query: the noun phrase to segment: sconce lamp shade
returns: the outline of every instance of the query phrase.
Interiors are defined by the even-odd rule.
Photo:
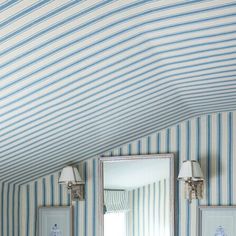
[[[78,184],[76,183],[82,182],[82,180],[77,168],[72,166],[67,166],[65,167],[64,167],[62,171],[59,179],[59,183],[62,184],[69,184],[67,183],[74,184]]]
[[[180,170],[178,178],[180,180],[184,180],[184,181],[189,179],[196,180],[203,180],[204,178],[201,168],[198,162],[194,160],[187,160],[189,161],[184,161]]]

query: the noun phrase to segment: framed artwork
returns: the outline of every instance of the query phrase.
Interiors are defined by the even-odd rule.
[[[236,235],[236,206],[201,206],[199,207],[198,216],[198,236],[232,236]]]
[[[38,211],[38,236],[72,236],[72,228],[73,230],[72,224],[73,220],[72,219],[72,208],[70,207],[40,207]]]

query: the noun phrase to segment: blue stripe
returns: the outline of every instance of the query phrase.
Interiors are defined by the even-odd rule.
[[[84,235],[87,236],[88,234],[88,230],[87,232],[88,226],[88,201],[85,201],[84,216]],[[83,165],[84,179],[84,180],[86,184],[88,180],[87,171],[87,165],[86,161]],[[85,199],[88,199],[88,186],[89,185],[85,184]]]
[[[133,191],[135,190],[131,191],[132,195],[132,210],[133,208],[132,217],[132,223],[133,221],[132,228],[132,236],[135,236],[136,231],[135,230],[135,218],[136,220],[135,215],[136,217],[138,213],[136,213],[136,208],[134,207],[135,205],[135,200],[136,202],[135,195],[135,191]]]
[[[38,211],[38,183],[36,180],[34,183],[34,207],[36,215],[37,215]],[[36,236],[37,228],[37,217],[35,217],[34,226],[34,233]]]
[[[16,216],[15,209],[15,200],[16,192],[15,194],[16,186],[17,185],[13,184],[12,200],[12,210],[11,215],[12,213],[11,217],[12,215],[11,223],[12,221],[12,229],[11,227],[12,232],[12,236],[15,236],[15,214]]]
[[[96,218],[97,220],[96,214],[97,204],[96,206],[97,193],[96,195],[97,191],[96,184],[97,182],[96,181],[98,177],[97,176],[97,171],[96,166],[97,168],[97,162],[95,158],[93,161],[93,201],[92,199],[93,207],[93,214],[92,212],[93,222],[92,226],[93,228],[93,236],[96,236],[97,224]]]
[[[56,75],[56,74],[77,64],[91,57],[97,56],[97,54],[103,52],[116,46],[122,42],[119,42],[114,45],[81,59],[80,60],[61,68],[58,70],[48,75],[44,76],[36,81],[27,85],[19,90],[14,91],[14,94],[33,86],[48,78],[50,76]],[[223,40],[216,42],[199,43],[194,45],[177,48],[166,50],[161,51],[157,53],[151,54],[151,56],[145,57],[139,60],[144,61],[149,58],[160,54],[174,51],[178,51],[182,49],[192,48],[194,46],[199,46],[215,44],[221,42],[227,42],[236,41],[233,37],[232,39]],[[82,52],[76,51],[71,54],[64,57],[51,64],[49,64],[45,67],[40,68],[36,71],[25,76],[15,81],[0,88],[0,90],[5,89],[37,73],[59,62],[64,59]],[[177,43],[191,41],[198,39],[210,38],[210,37],[214,38],[218,36],[224,35],[227,33],[235,33],[235,31],[227,32],[198,37],[193,39],[192,37],[187,39],[174,41],[167,43],[160,44],[158,47],[168,46]],[[127,51],[127,49],[124,49],[110,56],[105,57],[95,63],[86,66],[67,75],[66,78],[75,74],[80,73],[84,70],[94,66],[99,63],[117,55],[123,52]],[[106,65],[106,67],[98,70],[94,71],[88,75],[78,78],[81,80],[85,79],[90,76],[95,74],[102,70],[109,68],[114,65],[124,60],[124,58],[123,59],[114,63]],[[133,58],[134,56],[147,51],[152,51],[157,47],[152,46],[140,51],[139,51],[126,57],[125,59]],[[65,76],[54,82],[48,83],[46,87],[53,85],[59,81],[65,80]],[[151,40],[146,40],[141,43],[136,44],[128,49],[134,48],[150,41]],[[18,71],[14,69],[15,70],[3,76],[1,76],[1,80],[9,76],[14,73]],[[193,55],[199,53],[199,49],[195,52],[188,53],[185,55]],[[32,64],[34,64],[38,61],[32,61],[30,64],[24,65],[21,69]],[[171,36],[169,35],[162,35],[157,39],[161,39]],[[74,83],[78,80],[75,80],[65,86],[63,86],[64,88]],[[185,33],[191,33],[188,31],[177,33],[181,35]],[[11,93],[0,99],[4,99],[13,94]],[[179,55],[170,57],[170,58],[174,58],[179,57]],[[207,50],[203,50],[203,52],[212,51],[208,49]],[[225,49],[228,48],[235,46],[226,46]],[[208,30],[211,28],[205,28],[202,30]],[[222,25],[221,27],[226,27],[226,25]],[[124,67],[130,66],[129,64]],[[176,35],[171,35],[172,37]],[[132,35],[132,40],[134,37]],[[95,81],[99,79],[98,77]],[[44,88],[43,86],[40,90]],[[42,57],[39,58],[42,59]],[[164,58],[162,59],[168,59]],[[88,83],[85,84],[84,86]]]
[[[212,134],[212,130],[210,130],[211,136]],[[208,128],[206,127],[207,132],[209,127],[208,125]],[[230,118],[229,119],[230,115],[229,114],[228,119],[229,120]],[[233,119],[233,117],[231,117],[232,121]],[[229,126],[226,127],[229,129]],[[179,150],[180,150],[180,148],[176,149]],[[227,124],[229,125],[230,123],[230,122]],[[209,146],[209,142],[207,145]],[[177,145],[178,147],[178,142]],[[207,124],[209,125],[209,123]],[[178,125],[178,127],[179,127],[179,126]],[[231,128],[232,128],[232,127],[231,126]],[[229,134],[228,133],[228,135],[229,135]],[[177,136],[178,138],[178,135]],[[191,135],[190,134],[190,136],[191,136]],[[212,136],[212,138],[213,138],[213,137]],[[208,141],[208,138],[207,139]],[[212,158],[212,157],[211,156],[211,158]],[[179,219],[180,219],[180,218],[179,217]]]
[[[122,156],[123,155],[123,151],[122,148],[119,148],[119,155]]]
[[[59,184],[59,206],[62,206],[63,202],[62,204],[63,201],[62,196],[62,184]],[[58,178],[58,180],[60,176],[60,172]]]
[[[141,212],[139,211],[141,211],[140,206],[140,187],[138,190],[138,216],[137,214],[138,220],[138,225],[137,223],[138,229],[137,228],[138,232],[138,236],[140,236],[140,232],[141,232],[140,228],[141,224],[140,219]]]
[[[71,134],[71,131],[70,132]],[[37,139],[37,141],[38,141],[38,140]]]
[[[8,125],[6,128],[9,127]],[[72,103],[71,105],[73,105]],[[20,121],[22,121],[21,119]],[[148,83],[148,85],[149,85],[149,84]],[[93,108],[93,107],[92,106],[92,108]],[[36,116],[36,113],[35,114]],[[79,114],[79,113],[78,112],[78,114]],[[20,114],[19,113],[19,115],[20,115]],[[14,118],[14,117],[13,116],[13,118]],[[29,118],[29,117],[28,116],[28,118]],[[35,123],[35,120],[34,121]]]
[[[71,205],[71,195],[69,191],[67,194],[67,204],[66,202],[67,206],[69,206]]]
[[[210,157],[211,153],[211,117],[209,114],[207,117],[207,204],[211,205],[211,184],[210,182],[211,178],[210,180],[211,172],[211,160],[210,162],[211,155]]]
[[[180,3],[180,4],[165,6],[160,8],[160,7],[149,10],[136,15],[130,16],[124,19],[120,20],[100,29],[81,38],[75,40],[63,46],[63,48],[64,48],[68,47],[85,39],[92,36],[104,31],[112,27],[122,23],[127,22],[131,20],[139,17],[143,17],[154,12],[162,11],[168,9],[172,9],[178,7],[179,7],[190,4],[190,5],[193,3]],[[39,49],[40,49],[46,45],[48,45],[53,42],[71,34],[77,32],[90,25],[117,12],[121,13],[120,12],[122,9],[115,10],[115,11],[107,13],[108,14],[103,15],[73,29],[50,40],[45,42],[44,44],[38,45],[36,49],[29,51],[32,52]],[[194,11],[182,14],[178,14],[168,17],[164,17],[154,20],[159,22],[162,21],[177,17],[180,17],[189,15],[196,14],[203,11],[210,11],[234,6],[234,4],[228,4],[230,5],[223,6],[219,6],[208,9],[206,9],[199,11]],[[14,49],[23,45],[30,42],[32,39],[36,39],[37,37],[49,32],[50,28],[40,32],[24,41],[4,51],[0,55],[3,55]],[[124,33],[130,30],[129,28],[124,30],[120,32],[112,35],[113,36],[108,37],[109,39],[113,37],[113,38],[118,36],[118,34]],[[145,2],[141,2],[136,3],[133,5],[129,6],[125,6],[123,9],[126,10],[126,11],[134,6]],[[147,24],[147,22],[145,22],[132,27],[132,29],[143,26]],[[29,52],[25,53],[20,57],[26,56]],[[153,20],[148,22],[152,24]],[[85,11],[80,14],[83,14],[87,11]],[[87,10],[91,12],[91,9]]]
[[[200,158],[201,142],[201,138],[200,119],[202,118],[198,117],[197,119],[196,126],[196,143],[197,141],[196,146],[196,159],[199,163],[200,162]]]
[[[41,1],[36,4],[32,5],[34,6],[29,7],[17,14],[16,14],[12,17],[10,17],[4,21],[0,23],[0,28],[6,27],[8,25],[14,21],[19,19],[26,15],[31,13],[31,11],[38,9],[42,7],[46,4],[47,4],[52,1],[47,0],[45,1]]]
[[[10,219],[9,208],[10,194],[10,186],[8,183],[7,187],[7,191],[6,204],[7,202],[6,211],[6,228],[7,236],[9,236],[9,225]]]
[[[150,235],[151,226],[150,215],[150,209],[151,211],[150,206],[150,196],[151,198],[150,189],[150,183],[148,186],[148,235]]]
[[[177,170],[179,171],[181,167],[182,163],[181,162],[181,134],[180,125],[177,125],[176,128],[177,129],[176,136],[176,147],[178,151],[177,156]],[[178,215],[178,219],[181,219],[181,194],[179,189],[180,187],[180,182],[178,182],[177,187],[177,195],[176,199],[177,203],[177,207],[176,205]],[[178,220],[177,223],[177,230],[178,236],[181,236],[181,226]]]
[[[207,111],[209,112],[208,108]],[[186,114],[186,113],[185,112],[185,114]],[[151,128],[150,127],[150,129],[151,129]],[[107,147],[107,149],[108,149],[108,148]]]
[[[160,150],[161,140],[160,133],[157,133],[157,153],[160,153],[162,151]]]
[[[40,24],[39,23],[48,19],[53,16],[57,15],[62,12],[60,11],[66,11],[64,10],[69,9],[73,6],[79,3],[79,1],[74,1],[63,5],[57,9],[52,11],[45,15],[36,19],[28,24],[27,24],[13,32],[8,34],[0,39],[0,40],[3,44],[4,41],[11,39],[10,38],[22,33],[28,29],[31,28],[36,27],[36,24]]]
[[[50,193],[51,199],[51,206],[54,206],[54,177],[52,174],[50,177],[50,181],[51,195]]]
[[[228,176],[228,204],[231,205],[232,205],[233,199],[233,190],[232,192],[233,186],[233,182],[232,178],[233,174],[233,164],[232,147],[232,129],[233,131],[232,122],[232,112],[228,113],[228,172],[227,170]]]
[[[128,144],[128,155],[131,155],[132,151],[132,145],[130,144]]]
[[[221,182],[222,182],[221,178],[222,172],[222,153],[221,149],[222,141],[222,115],[219,113],[217,116],[217,130],[218,130],[217,134],[218,139],[217,140],[217,155],[218,153],[217,164],[218,184],[218,205],[221,205],[222,203],[222,190],[221,192],[222,187]]]
[[[160,226],[161,224],[161,211],[160,213],[161,209],[161,183],[159,180],[158,185],[158,225]],[[158,233],[159,231],[159,235],[161,235],[160,232],[160,228],[159,226]]]
[[[18,81],[20,81],[19,78]],[[5,86],[4,88],[6,88]],[[225,34],[225,33],[224,32],[224,34]],[[84,59],[83,58],[83,60],[84,60]],[[87,68],[87,67],[86,66],[86,68]],[[65,69],[65,68],[64,67],[64,69]],[[60,69],[60,71],[61,71],[61,70]],[[9,75],[9,74],[8,73],[8,75]],[[52,75],[52,74],[51,73],[51,75]],[[26,87],[25,88],[26,90]]]
[[[170,151],[170,130],[168,127],[166,137],[166,150],[168,154]]]
[[[190,122],[191,121],[187,121],[187,127],[186,132],[187,130],[186,141],[186,156],[187,160],[190,160],[191,159],[190,155],[190,151],[191,147],[190,148],[191,143],[190,139],[191,137]]]
[[[29,226],[30,220],[30,189],[28,184],[26,187],[26,236],[30,236],[29,234],[29,230],[30,224]]]
[[[171,146],[172,136],[170,126],[193,116],[220,111],[231,111],[236,108],[235,77],[235,34],[235,15],[236,2],[191,1],[173,2],[168,5],[164,2],[136,1],[120,3],[113,1],[101,1],[94,3],[71,1],[61,3],[46,1],[28,3],[5,1],[0,4],[0,11],[7,9],[0,24],[7,29],[1,38],[6,40],[2,52],[5,58],[1,63],[3,73],[0,85],[2,102],[1,127],[1,157],[0,180],[15,184],[26,183],[30,180],[58,170],[69,161],[76,164],[81,160],[106,151],[107,155],[114,154],[110,149],[122,144],[122,148],[118,148],[121,154],[133,153],[131,142],[127,147],[127,142],[139,139],[138,153],[150,153],[154,150],[151,133],[166,129],[161,134],[157,146],[159,152],[173,151]],[[226,199],[229,204],[233,204],[234,195],[233,190],[233,137],[233,114],[229,112],[224,134],[229,141],[223,153],[222,138],[213,137],[212,128],[206,130],[207,138],[207,153],[204,154],[199,140],[182,151],[195,154],[192,158],[203,161],[202,153],[207,157],[206,178],[213,175],[212,154],[215,153],[217,173],[225,175],[227,188]],[[4,206],[4,233],[12,235],[8,221],[12,220],[10,207],[14,205],[11,186],[5,185],[3,190]],[[208,194],[209,205],[211,200],[222,202],[222,177],[209,180],[209,187],[221,192],[215,199],[210,188]],[[55,196],[52,192],[56,183],[49,178],[44,192],[46,204],[55,204]],[[61,204],[68,204],[68,196],[62,196]],[[200,126],[198,137],[206,134]],[[217,150],[213,150],[217,141],[220,145]],[[185,219],[185,212],[181,212],[180,219]],[[220,134],[224,120],[216,134]],[[226,163],[226,173],[221,169]],[[35,15],[31,21],[29,15]],[[28,34],[34,27],[33,34]],[[92,190],[91,199],[95,196]]]
[[[142,2],[136,3],[129,6],[125,6],[124,8],[120,8],[93,19],[89,22],[84,23],[84,24],[74,28],[71,30],[45,42],[29,52],[23,54],[19,57],[16,58],[18,59],[26,55],[29,53],[31,53],[36,50],[40,49],[49,44],[57,40],[64,38],[64,37],[72,34],[78,32],[84,28],[103,19],[115,13],[119,12],[123,10],[128,10],[128,8],[132,8],[137,5],[143,3],[143,0]],[[66,23],[68,23],[63,21],[59,23],[41,31],[40,31],[34,35],[6,50],[1,53],[0,55],[3,55],[19,47],[21,47],[26,44],[35,39],[45,34],[45,33],[49,33],[50,31],[55,29],[55,27],[61,27]],[[105,5],[111,1],[103,1],[103,2],[91,7],[76,15],[69,18],[69,21],[73,20],[74,17],[78,18],[83,16]],[[122,23],[123,20],[112,24],[112,25],[103,28],[91,34],[88,35],[91,36],[96,32],[96,34],[116,24]],[[76,40],[64,46],[64,48],[69,46],[73,44],[79,40]],[[81,37],[80,41],[84,39],[82,38]],[[148,14],[149,12],[145,13]]]
[[[1,12],[11,7],[17,3],[15,0],[11,0],[13,1],[7,1],[3,4],[0,5],[0,12]]]
[[[178,122],[180,122],[186,119],[186,115],[189,118],[195,116],[195,115],[199,115],[199,113],[190,113],[190,115],[186,114],[186,110],[185,108],[181,109],[183,110],[182,114],[178,120]],[[145,126],[146,130],[145,132],[153,132],[153,125],[149,125],[149,126],[147,129]],[[51,171],[47,173],[45,168],[44,171],[45,174],[54,171],[58,170],[58,168],[62,168],[64,166],[60,166],[60,167],[52,169],[49,170]],[[172,119],[172,123],[170,120],[168,120],[170,125],[174,125],[176,123],[176,119]],[[73,149],[69,149],[74,152],[76,157],[78,152],[77,148]],[[117,142],[118,146],[120,144],[125,143],[125,140],[124,140],[120,142],[119,141],[118,139]],[[136,129],[134,125],[134,129],[136,132],[134,132],[129,134],[135,135],[135,134],[137,131],[137,127]],[[108,146],[103,149],[102,150],[108,150],[113,147],[111,147]],[[205,114],[210,112],[210,110],[206,108]],[[101,148],[100,149],[96,149],[98,153],[101,153]],[[55,166],[55,162],[52,162],[52,166]],[[82,152],[81,154],[81,159],[83,159]],[[71,160],[72,158],[70,155],[69,159]],[[127,138],[127,135],[124,135],[125,138]],[[84,153],[88,154],[89,153],[84,151]],[[107,140],[109,141],[109,137]],[[57,155],[58,157],[59,159],[59,155]],[[95,149],[92,150],[95,151]],[[29,175],[26,176],[29,177]],[[204,114],[203,112],[202,114]],[[68,154],[68,151],[67,152]],[[56,153],[55,154],[56,156]]]
[[[127,41],[128,40],[132,39],[135,37],[140,36],[140,34],[133,36],[129,39],[124,40],[117,43],[116,44],[104,49],[96,53],[88,56],[91,57],[97,55],[97,54],[116,46]],[[218,36],[220,35],[224,35],[227,33],[233,33],[236,31],[232,31],[230,32],[224,32],[224,34],[216,34],[204,36],[202,36],[194,39],[200,39]],[[37,59],[37,61],[33,61],[28,64],[13,71],[7,74],[5,75],[10,77],[11,73],[15,72],[20,69],[35,63],[38,61],[39,60],[43,59],[45,57],[40,57],[40,59]],[[64,59],[77,54],[81,52],[81,49],[80,51],[76,51],[71,54],[61,58],[62,59],[57,59],[56,63],[57,63]],[[46,68],[55,64],[55,62],[52,64],[48,64],[47,67],[44,67],[39,69],[35,72],[28,75],[27,76],[35,74],[38,71],[42,71],[42,69],[46,69]],[[88,58],[89,57],[86,58],[82,58],[81,60],[71,64],[69,66],[62,68],[64,69],[68,68]],[[140,44],[146,43],[151,40],[150,38],[148,41],[146,40],[129,48],[130,49],[135,47],[140,46]],[[180,42],[180,41],[176,41],[174,42],[161,44],[161,45],[158,46],[170,45],[174,45],[172,44],[175,43]],[[171,36],[175,36],[173,34],[169,34],[167,35],[163,35],[159,37],[159,39]],[[216,26],[213,27],[215,28],[225,27],[231,25],[232,25],[232,23],[229,23],[231,24]],[[177,33],[182,35],[185,33],[190,33],[190,31],[185,31],[183,32]],[[192,38],[187,38],[189,39],[181,40],[181,43],[182,42],[186,41],[193,40]],[[110,55],[108,58],[106,57],[96,63],[96,64],[109,58],[111,57]],[[199,29],[196,31],[204,30],[208,30],[212,28],[204,28],[203,29]],[[112,57],[115,55],[124,51],[128,49],[126,49],[114,54],[113,53]],[[27,78],[25,77],[21,78],[23,79],[19,79],[15,82],[19,82],[21,80]],[[155,48],[153,47],[152,47],[145,50],[145,51]],[[229,39],[225,42],[235,40],[233,39]],[[88,68],[87,65],[86,67],[81,70],[83,70]],[[47,55],[52,55],[52,52],[51,52]],[[6,86],[9,86],[13,85],[12,83],[8,85]],[[211,44],[214,42],[210,42],[207,44]],[[93,64],[89,66],[94,66],[95,64]],[[61,70],[56,72],[57,73],[61,71],[62,69]],[[2,89],[4,88],[8,88],[6,87],[2,87]],[[2,78],[3,79],[5,76],[2,77]],[[91,46],[92,45],[88,46],[91,47]]]
[[[166,200],[167,202],[166,195],[166,179],[164,179],[164,185],[162,190],[161,190],[164,194],[163,199],[164,197],[164,204],[163,202],[164,208],[163,216],[164,224],[163,222],[164,226],[164,234],[166,234],[166,230],[167,230],[169,226],[170,228],[170,224],[168,225],[166,225]]]
[[[141,152],[141,140],[138,140],[137,145],[138,153],[140,156]]]
[[[40,125],[38,124],[33,126],[29,129],[31,129],[34,128]],[[47,122],[53,119],[55,119],[55,116],[54,118],[48,119]],[[38,120],[39,118],[36,119],[32,121],[33,123],[34,122]],[[3,136],[9,133],[10,132],[7,132],[3,135],[1,136]],[[146,84],[146,86],[153,83],[153,82],[148,83],[150,84]],[[70,111],[70,112],[74,110],[76,110],[79,108],[76,108]],[[60,121],[62,121],[67,119],[69,118],[65,118]],[[1,141],[5,141],[8,139],[4,139]],[[16,129],[12,129],[11,132],[15,130]],[[179,84],[183,84],[182,83],[184,84],[185,83],[183,82]],[[44,122],[39,123],[42,124],[46,122]],[[62,113],[61,116],[65,114],[63,113]],[[30,122],[28,122],[28,124],[32,123]],[[19,129],[22,125],[18,127]],[[131,85],[137,84],[135,83]],[[184,86],[182,87],[186,87],[188,86]],[[40,119],[43,118],[42,116]],[[28,128],[26,131],[29,130]],[[98,105],[94,106],[97,107],[97,106]],[[115,91],[118,92],[120,91]],[[214,83],[213,81],[212,83]],[[121,90],[120,88],[119,90]],[[164,90],[163,88],[162,90]]]
[[[201,131],[200,127],[201,119],[200,117],[197,117],[196,122],[196,154],[195,158],[200,164],[201,165],[200,161],[200,157],[201,143],[201,133],[200,129]],[[197,206],[201,205],[200,204],[200,200],[197,199],[196,202],[197,200]]]
[[[193,23],[197,23],[195,22],[190,22]],[[66,45],[67,48],[69,45]],[[66,46],[62,47],[65,48],[65,47]],[[53,52],[49,53],[52,54],[52,53]],[[224,17],[225,17],[225,16],[224,15]],[[217,18],[218,18],[218,17],[217,16]],[[215,19],[215,18],[214,17],[214,19]],[[205,20],[206,20],[206,19],[205,18]],[[208,18],[208,20],[209,20],[209,19]],[[186,24],[186,23],[185,22],[185,24]],[[172,27],[173,27],[173,26],[172,25]],[[126,31],[127,31],[127,30],[126,29]],[[122,31],[122,33],[123,33],[123,32]],[[116,36],[116,35],[115,34],[115,36]],[[113,35],[113,37],[114,37],[114,36]],[[81,39],[80,40],[81,42]],[[77,39],[77,41],[78,41],[78,40]],[[74,41],[74,43],[75,43],[75,42]],[[91,45],[90,46],[91,48]],[[78,53],[78,52],[77,51],[77,53]],[[24,56],[25,56],[25,55],[24,54]]]
[[[75,206],[75,219],[74,223],[75,229],[75,236],[79,236],[79,232],[78,232],[80,225],[80,221],[78,220],[80,220],[78,215],[79,213],[79,205],[78,201],[76,201]]]
[[[150,154],[151,152],[151,138],[149,135],[147,138],[147,154]]]
[[[157,208],[156,203],[156,183],[154,183],[153,186],[153,233],[157,232],[156,231],[155,227],[156,223],[156,206]]]
[[[21,234],[20,231],[21,233],[20,219],[21,209],[20,205],[21,207],[21,190],[20,186],[18,186],[17,201],[17,205],[18,205],[17,209],[17,213],[18,219],[17,217],[18,221],[17,222],[18,236],[22,235]]]
[[[186,159],[188,160],[191,160],[190,153],[190,148],[191,142],[190,138],[191,136],[190,131],[191,133],[190,126],[190,121],[187,121],[186,124],[186,141],[185,139],[186,145],[185,151],[186,155]],[[187,220],[186,229],[187,235],[191,235],[191,227],[190,229],[191,221],[190,217],[191,215],[191,210],[189,204],[187,204],[186,209],[186,222]]]
[[[143,235],[145,235],[146,223],[145,208],[145,199],[146,201],[145,197],[146,199],[145,192],[145,187],[143,187],[143,194],[141,195],[143,195],[142,210],[142,214],[141,214],[143,218],[142,227],[143,225]]]
[[[47,179],[43,178],[42,183],[42,197],[43,195],[42,203],[45,208],[46,204],[46,180]]]
[[[4,218],[5,220],[4,215],[4,204],[5,206],[4,201],[4,194],[5,184],[6,183],[2,182],[1,195],[1,234],[4,235],[3,232],[4,234]]]

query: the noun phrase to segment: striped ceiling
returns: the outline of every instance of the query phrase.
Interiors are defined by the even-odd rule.
[[[221,0],[213,1],[180,1],[176,0],[150,1],[121,0],[117,1],[71,1],[67,0],[53,1],[28,1],[0,1],[0,180],[12,183],[21,184],[33,179],[61,169],[65,164],[72,163],[95,156],[117,146],[139,138],[188,118],[206,113],[221,111],[236,110],[236,1]]]

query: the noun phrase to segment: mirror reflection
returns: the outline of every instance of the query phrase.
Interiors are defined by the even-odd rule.
[[[171,236],[171,213],[170,170],[171,162],[169,158],[153,158],[151,159],[141,159],[129,160],[107,161],[103,163],[104,189],[104,236]]]

